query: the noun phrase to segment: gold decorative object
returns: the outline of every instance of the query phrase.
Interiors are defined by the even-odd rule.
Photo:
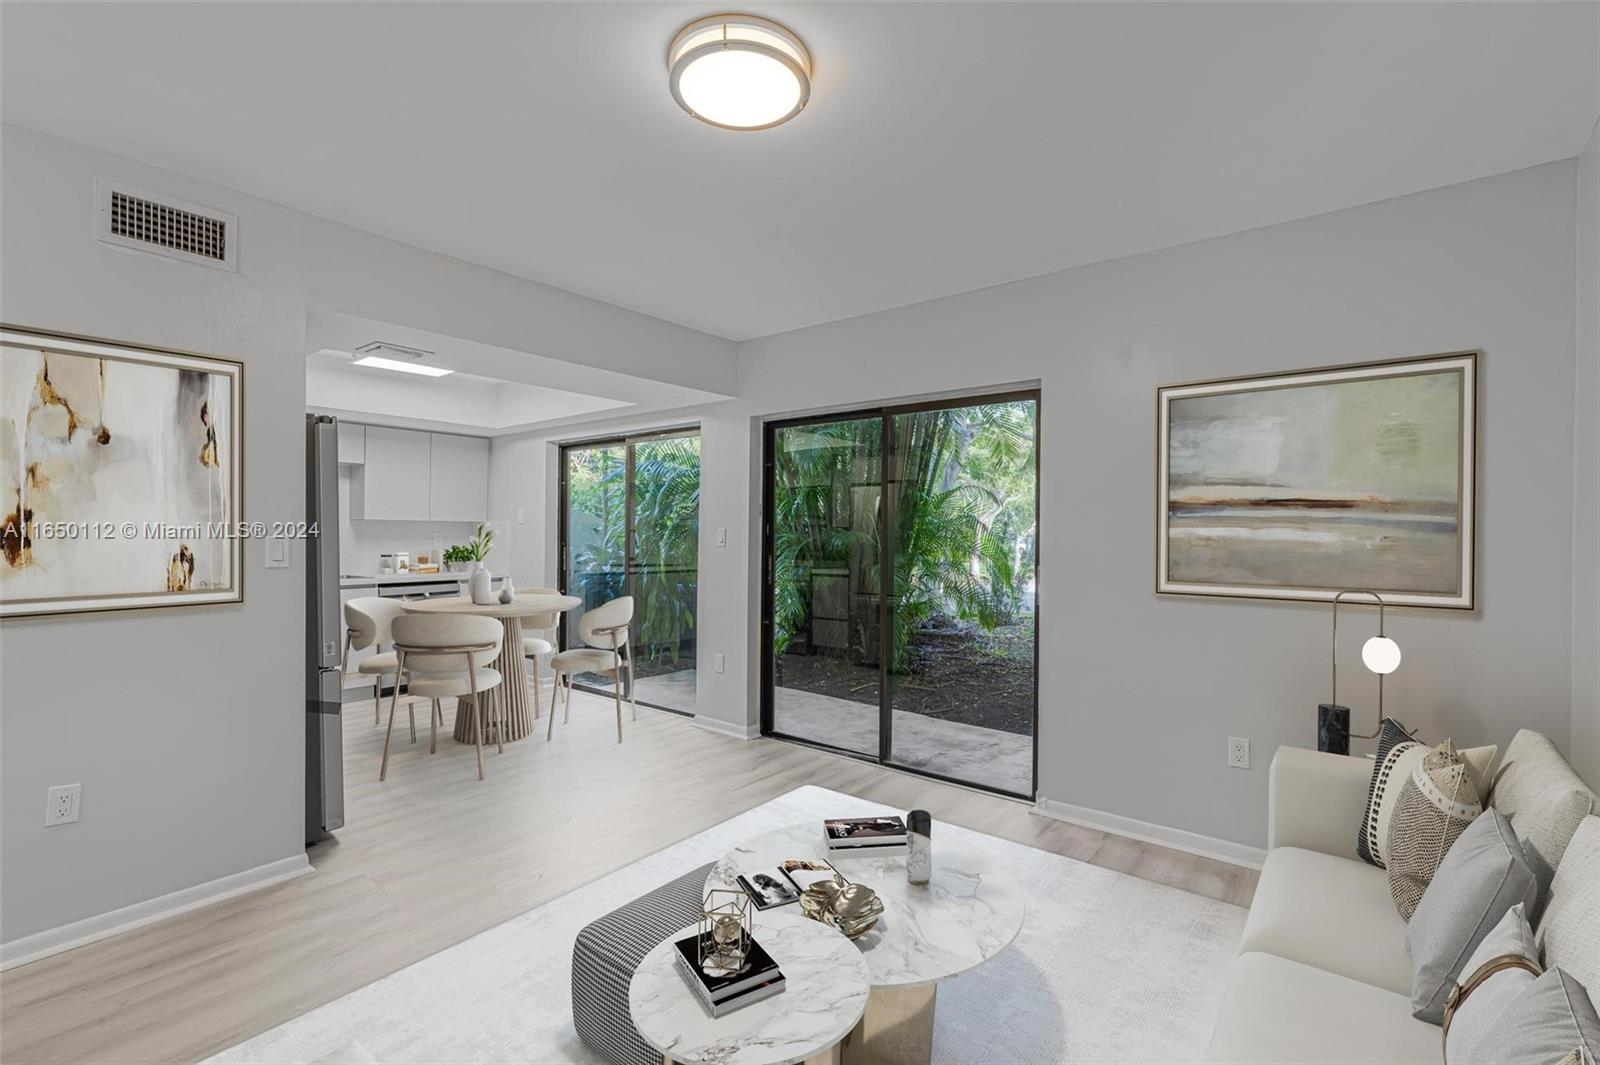
[[[884,911],[884,903],[874,890],[862,884],[846,883],[840,877],[811,884],[801,896],[800,903],[802,910],[807,917],[836,928],[848,938],[855,940],[873,928]]]
[[[730,975],[742,968],[750,947],[754,908],[749,896],[741,890],[711,889],[704,898],[700,918],[697,924],[697,944],[701,969],[712,976]]]

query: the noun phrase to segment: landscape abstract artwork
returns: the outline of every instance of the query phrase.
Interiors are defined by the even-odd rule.
[[[1477,354],[1465,353],[1326,370],[1162,388],[1158,392],[1160,485],[1157,592],[1325,600],[1345,589],[1375,590],[1389,603],[1473,609],[1473,512]]]
[[[240,517],[240,364],[230,361],[8,329],[0,331],[0,552],[0,617],[236,601],[242,600],[240,539],[233,535]]]

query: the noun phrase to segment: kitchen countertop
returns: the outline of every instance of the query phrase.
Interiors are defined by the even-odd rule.
[[[344,589],[398,584],[452,582],[465,584],[471,574],[466,572],[456,573],[443,572],[435,574],[391,573],[383,574],[340,574],[340,587]],[[495,581],[502,580],[507,574],[496,573],[492,575]]]

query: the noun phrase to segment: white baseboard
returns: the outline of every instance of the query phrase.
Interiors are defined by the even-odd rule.
[[[0,970],[5,970],[174,916],[312,872],[312,867],[304,854],[298,854],[145,901],[0,944]]]
[[[692,720],[695,725],[706,730],[741,740],[751,740],[757,738],[760,733],[759,725],[754,724],[736,725],[723,720],[697,714]]]
[[[1034,811],[1040,815],[1244,867],[1260,869],[1265,858],[1266,850],[1184,830],[1041,797],[1036,801]]]

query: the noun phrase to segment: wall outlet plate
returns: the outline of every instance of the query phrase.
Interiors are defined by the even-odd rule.
[[[82,788],[80,783],[50,787],[47,791],[47,803],[44,826],[49,827],[78,822]]]
[[[1228,737],[1228,765],[1233,768],[1248,769],[1250,765],[1250,742],[1248,738],[1234,737]]]

